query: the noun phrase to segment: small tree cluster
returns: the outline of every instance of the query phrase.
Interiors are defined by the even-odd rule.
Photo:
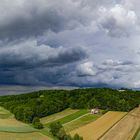
[[[38,117],[35,117],[33,120],[32,125],[33,123],[34,128],[38,129],[42,129],[43,127],[43,125],[40,121]]]
[[[66,133],[61,123],[59,122],[53,122],[55,123],[51,123],[50,126],[50,131],[52,134],[52,135],[56,137],[60,140],[82,140],[84,139],[77,134],[75,134],[73,138],[69,135],[67,134]]]

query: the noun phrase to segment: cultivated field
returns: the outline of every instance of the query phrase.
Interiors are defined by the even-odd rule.
[[[29,133],[10,133],[0,132],[0,140],[52,140],[50,139],[44,135],[42,135],[42,134],[37,132]]]
[[[140,126],[140,107],[136,108],[130,112],[119,122],[111,129],[110,130],[110,131],[103,136],[100,140],[111,140],[109,139],[114,140],[132,140],[133,137]],[[139,139],[138,137],[137,140],[140,140],[140,138],[138,135]]]
[[[88,111],[90,110],[84,109],[80,109],[82,110],[76,111],[76,112],[66,116],[60,119],[56,119],[55,121],[52,121],[46,124],[44,125],[48,127],[49,127],[50,123],[55,122],[59,122],[63,125],[76,119],[90,112]]]
[[[0,107],[0,119],[13,118],[13,114],[12,114],[7,110],[6,110],[2,107]]]
[[[69,132],[75,129],[85,125],[89,123],[94,121],[100,117],[101,117],[102,114],[95,114],[95,115],[88,113],[90,114],[86,114],[74,120],[72,120],[72,121],[65,124],[64,123],[64,127],[67,133],[68,132]]]
[[[54,121],[65,117],[74,113],[80,110],[76,110],[68,108],[69,109],[67,109],[63,111],[49,116],[41,118],[41,122],[44,124],[46,124]]]
[[[135,139],[136,140],[140,140],[140,130]]]
[[[14,117],[14,115],[10,113],[10,112],[5,109],[1,107],[0,108],[0,140],[51,140],[50,138],[44,135],[39,132],[36,131],[39,131],[35,129],[27,124],[21,122],[16,120]]]
[[[101,117],[95,121],[91,123],[81,127],[70,132],[71,135],[73,135],[77,133],[81,136],[83,136],[84,140],[97,140],[99,138],[106,132],[116,123],[123,117],[128,113],[122,112],[116,112],[110,111],[108,112]],[[108,140],[113,140],[111,139],[110,139]]]

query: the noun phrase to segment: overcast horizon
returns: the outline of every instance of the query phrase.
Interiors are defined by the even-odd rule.
[[[1,4],[0,5],[0,87],[9,86],[13,86],[40,87],[96,87],[125,88],[139,89],[140,87],[140,28],[140,1],[136,0],[13,0],[12,2],[9,0],[0,0]]]

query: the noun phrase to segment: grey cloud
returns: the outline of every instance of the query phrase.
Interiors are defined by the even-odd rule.
[[[127,37],[128,36],[134,31],[136,32],[137,25],[138,26],[139,26],[137,21],[138,19],[138,17],[135,11],[130,9],[129,8],[124,6],[125,5],[117,4],[113,7],[109,8],[104,7],[100,7],[99,10],[101,17],[101,19],[99,19],[99,22],[101,26],[110,36],[117,37],[123,36]]]
[[[1,0],[0,11],[0,85],[4,84],[37,85],[60,86],[77,86],[116,87],[140,87],[139,75],[140,65],[140,57],[138,54],[139,50],[140,38],[139,20],[140,16],[139,11],[139,5],[137,0],[111,0],[56,0],[13,0],[12,2],[9,0]]]
[[[86,54],[82,48],[71,48],[67,49],[63,47],[53,48],[52,48],[49,46],[43,45],[39,46],[38,47],[34,41],[31,41],[31,45],[30,43],[29,45],[30,41],[24,42],[24,41],[21,43],[15,45],[17,46],[12,46],[4,48],[1,49],[0,56],[0,68],[3,69],[26,69],[30,69],[38,67],[50,67],[59,66],[79,61],[87,57]]]
[[[70,30],[82,24],[84,25],[88,21],[88,17],[85,13],[84,14],[85,10],[81,8],[80,10],[76,9],[80,6],[76,4],[70,0],[69,1],[61,0],[56,1],[46,0],[32,0],[28,1],[26,0],[20,1],[14,0],[10,5],[8,4],[12,1],[6,1],[2,0],[0,8],[1,15],[0,18],[1,23],[0,24],[0,38],[3,39],[1,38],[15,39],[21,37],[26,37],[42,35],[46,30],[50,30],[54,32],[58,32],[67,29],[65,30]]]

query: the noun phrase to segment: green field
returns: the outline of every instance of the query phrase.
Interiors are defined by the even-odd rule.
[[[136,140],[140,140],[140,131],[139,131],[135,139]]]
[[[49,127],[49,125],[53,122],[60,122],[61,124],[65,124],[75,119],[77,119],[77,118],[86,114],[90,112],[89,111],[85,109],[81,109],[83,110],[80,110],[74,113],[60,119],[58,119],[54,121],[50,122],[44,125],[48,127]]]
[[[33,128],[33,127],[29,125],[16,120],[14,117],[14,115],[12,114],[7,110],[1,107],[0,108],[0,139],[5,140],[26,140],[24,139],[29,140],[52,140],[52,139],[44,135],[47,135],[39,132],[41,131],[37,131],[39,130]]]
[[[96,115],[90,114],[88,114],[84,116],[79,118],[80,119],[76,119],[72,121],[69,123],[64,124],[64,127],[67,132],[71,132],[70,131],[80,127],[94,121],[100,117],[102,115],[100,114],[94,114]]]
[[[7,110],[6,110],[2,107],[0,107],[0,119],[13,118],[13,114],[12,114]]]
[[[0,140],[54,140],[38,132],[28,133],[12,133],[0,132]]]
[[[79,111],[79,110],[74,109],[76,110],[72,109],[68,108],[69,109],[65,109],[65,110],[58,113],[56,113],[52,115],[45,117],[41,118],[40,121],[44,124],[48,124],[46,123],[52,122],[65,117]]]

